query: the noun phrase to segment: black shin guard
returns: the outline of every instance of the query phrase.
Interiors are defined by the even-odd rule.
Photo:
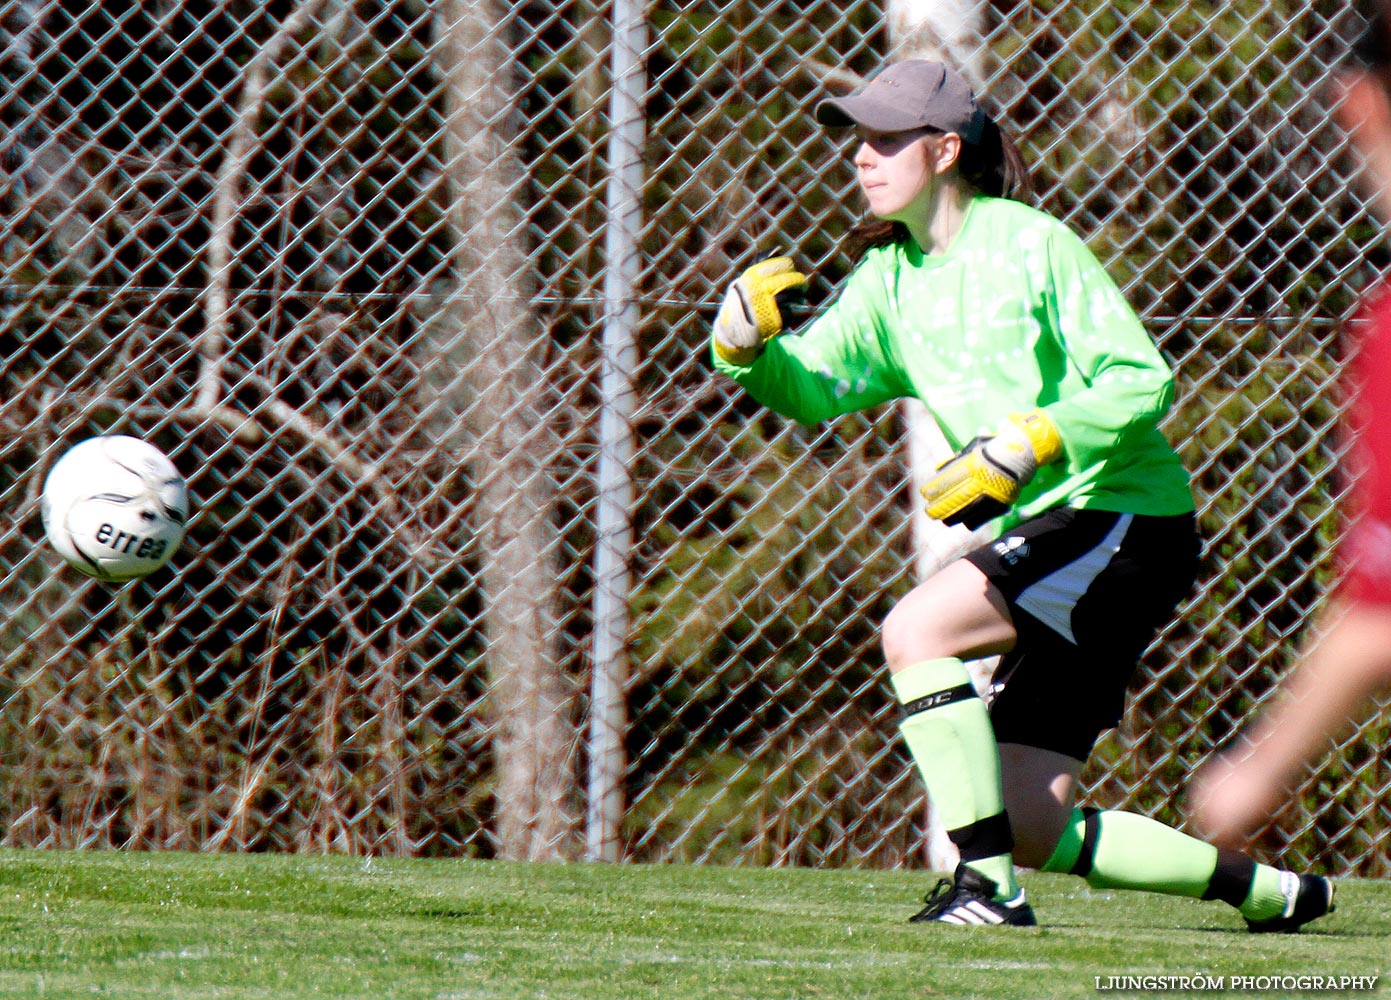
[[[1219,849],[1215,870],[1208,888],[1201,898],[1205,900],[1220,900],[1238,908],[1244,903],[1250,892],[1256,873],[1256,863],[1250,858],[1238,852],[1226,849]]]
[[[1100,810],[1093,808],[1082,809],[1084,820],[1084,830],[1082,844],[1077,858],[1070,870],[1070,874],[1085,878],[1092,872],[1096,849],[1100,834]]]
[[[1001,812],[968,825],[948,831],[948,837],[958,849],[961,861],[966,862],[1011,853],[1014,846],[1012,830],[1007,814]]]

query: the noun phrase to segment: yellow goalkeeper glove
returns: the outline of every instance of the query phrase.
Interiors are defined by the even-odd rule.
[[[779,297],[805,291],[809,281],[807,276],[797,271],[790,256],[776,256],[759,261],[747,269],[729,287],[714,324],[713,333],[714,350],[726,362],[743,367],[752,364],[762,351],[765,343],[783,330],[784,324],[779,307]]]
[[[1011,415],[994,436],[975,438],[941,466],[921,490],[929,516],[949,524],[962,524],[974,529],[1006,512],[1017,499],[1023,486],[1031,480],[1039,468],[1063,457],[1062,443],[1056,425],[1042,410]]]

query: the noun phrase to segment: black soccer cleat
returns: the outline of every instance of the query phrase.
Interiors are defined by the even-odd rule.
[[[1291,872],[1281,871],[1281,887],[1287,901],[1285,911],[1279,916],[1259,921],[1246,920],[1248,931],[1252,933],[1292,933],[1300,929],[1304,924],[1333,912],[1335,908],[1334,900],[1335,890],[1333,882],[1325,877],[1310,875],[1296,875]]]
[[[925,900],[927,905],[922,911],[910,918],[910,922],[938,922],[962,925],[991,925],[1036,926],[1037,922],[1022,889],[1012,900],[996,901],[994,897],[998,885],[988,877],[965,865],[958,865],[954,879],[942,878]]]

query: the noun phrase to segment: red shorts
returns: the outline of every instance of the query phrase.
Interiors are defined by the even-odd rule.
[[[1391,284],[1369,298],[1354,331],[1354,350],[1349,366],[1347,418],[1344,427],[1347,449],[1344,472],[1348,492],[1345,503],[1350,526],[1337,551],[1342,575],[1338,595],[1353,602],[1391,605]]]
[[[1391,605],[1391,524],[1371,518],[1364,514],[1356,518],[1340,544],[1339,555],[1342,577],[1336,592],[1341,599],[1356,603],[1382,605]]]

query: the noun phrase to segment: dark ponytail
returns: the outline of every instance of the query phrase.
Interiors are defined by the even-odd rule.
[[[992,117],[986,114],[981,140],[978,144],[963,143],[958,167],[962,179],[980,193],[989,196],[1022,200],[1033,192],[1027,166],[1013,141],[1006,136]]]

